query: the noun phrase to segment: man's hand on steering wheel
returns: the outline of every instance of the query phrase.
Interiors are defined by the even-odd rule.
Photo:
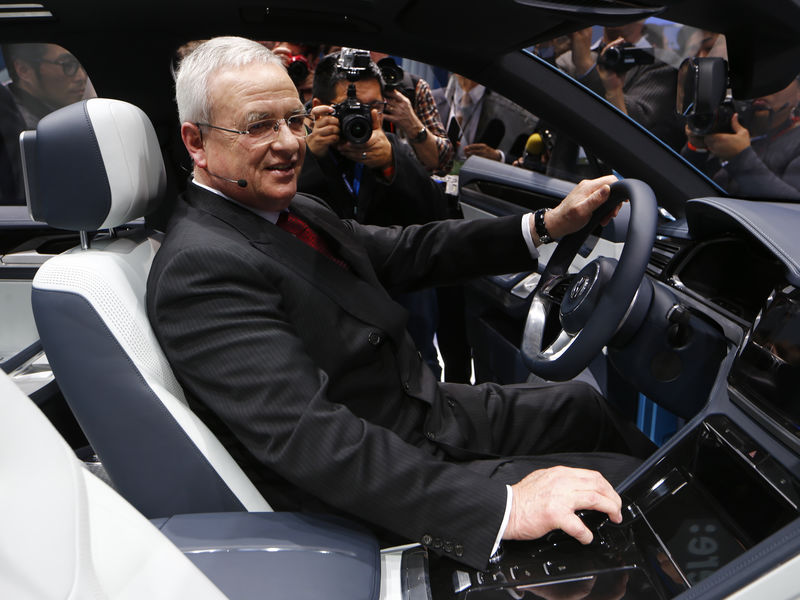
[[[611,185],[617,181],[617,177],[610,175],[591,180],[582,180],[554,209],[546,211],[544,218],[546,229],[554,239],[559,239],[582,228],[588,223],[594,212],[599,207],[609,198]],[[619,206],[602,221],[601,225],[606,225],[619,211]],[[531,222],[531,234],[537,246],[540,242]]]

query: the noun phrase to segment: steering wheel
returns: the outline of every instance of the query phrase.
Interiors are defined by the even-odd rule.
[[[649,186],[640,180],[627,179],[613,183],[609,200],[596,210],[589,223],[582,229],[560,240],[537,284],[527,318],[521,348],[523,362],[534,373],[547,380],[562,381],[573,378],[584,369],[615,336],[622,327],[644,317],[652,296],[652,285],[644,276],[655,238],[657,222],[657,205],[654,193]],[[589,262],[574,278],[561,299],[557,291],[569,277],[567,269],[589,235],[610,212],[625,198],[629,198],[631,210],[624,247],[619,260],[601,257]],[[549,346],[543,347],[548,322],[557,305],[561,330]]]

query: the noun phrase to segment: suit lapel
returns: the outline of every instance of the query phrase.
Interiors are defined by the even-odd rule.
[[[355,317],[375,325],[395,336],[403,336],[408,312],[392,300],[379,282],[367,255],[346,230],[336,215],[313,200],[299,196],[294,199],[290,208],[319,233],[324,234],[329,242],[332,250],[348,263],[350,271],[344,269],[292,235],[256,215],[250,211],[206,190],[190,184],[187,194],[188,201],[197,208],[212,215],[228,224],[249,240],[251,246],[289,268],[298,276],[304,278]]]

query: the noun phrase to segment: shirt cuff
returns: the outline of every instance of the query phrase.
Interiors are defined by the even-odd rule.
[[[539,254],[531,234],[531,222],[533,218],[533,213],[528,213],[523,215],[521,220],[522,234],[529,251],[531,258],[538,259]]]
[[[506,485],[507,493],[507,499],[505,513],[496,539],[491,551],[490,556],[494,555],[497,551],[506,529],[510,518],[510,513],[512,505],[513,494],[512,489],[509,485]]]

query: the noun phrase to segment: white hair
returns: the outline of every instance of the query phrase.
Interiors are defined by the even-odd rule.
[[[209,93],[209,80],[215,72],[223,68],[238,68],[252,64],[273,64],[285,69],[281,59],[260,43],[244,38],[231,36],[213,38],[199,45],[180,61],[176,76],[176,98],[180,122],[208,122],[211,117],[211,109]]]

